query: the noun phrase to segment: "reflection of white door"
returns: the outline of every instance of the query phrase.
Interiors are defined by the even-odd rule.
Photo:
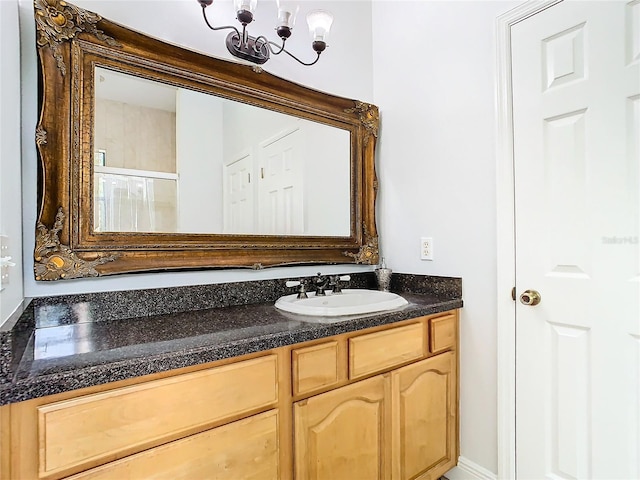
[[[223,221],[225,233],[235,234],[246,233],[254,233],[254,194],[253,159],[250,153],[246,153],[233,160],[223,166],[223,205],[224,217]]]
[[[260,234],[304,234],[303,169],[302,160],[299,156],[301,131],[298,127],[284,131],[260,144],[260,164],[261,168],[258,209]]]
[[[640,75],[640,0],[629,2],[562,2],[515,25],[512,29],[512,53],[515,179],[516,291],[518,296],[528,289],[539,291],[542,301],[535,307],[516,302],[516,463],[518,479],[640,479],[640,296],[638,244],[639,203]]]

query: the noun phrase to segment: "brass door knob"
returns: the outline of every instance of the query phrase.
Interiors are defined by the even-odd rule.
[[[520,295],[520,300],[522,304],[529,306],[533,306],[538,305],[541,301],[541,296],[539,292],[534,290],[527,290]]]

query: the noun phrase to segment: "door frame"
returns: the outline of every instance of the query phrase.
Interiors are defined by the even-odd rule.
[[[498,479],[516,479],[516,304],[511,297],[511,290],[516,285],[515,204],[514,162],[513,145],[513,106],[511,60],[511,29],[514,25],[564,0],[530,0],[499,16],[496,21],[496,165],[497,245],[497,409],[497,433]]]

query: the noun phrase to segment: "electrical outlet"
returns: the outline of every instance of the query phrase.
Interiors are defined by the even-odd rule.
[[[433,239],[430,237],[421,237],[421,260],[433,260]]]

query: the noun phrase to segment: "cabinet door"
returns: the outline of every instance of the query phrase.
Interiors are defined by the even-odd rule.
[[[390,451],[386,437],[389,433],[387,403],[389,386],[388,375],[375,377],[322,394],[294,404],[295,440],[295,463],[296,479],[347,480],[387,479],[389,463],[387,456]]]
[[[455,373],[455,354],[450,352],[402,368],[392,372],[392,476],[394,480],[417,479],[437,479],[456,464],[457,450],[457,427],[456,423],[457,405],[457,391]]]

